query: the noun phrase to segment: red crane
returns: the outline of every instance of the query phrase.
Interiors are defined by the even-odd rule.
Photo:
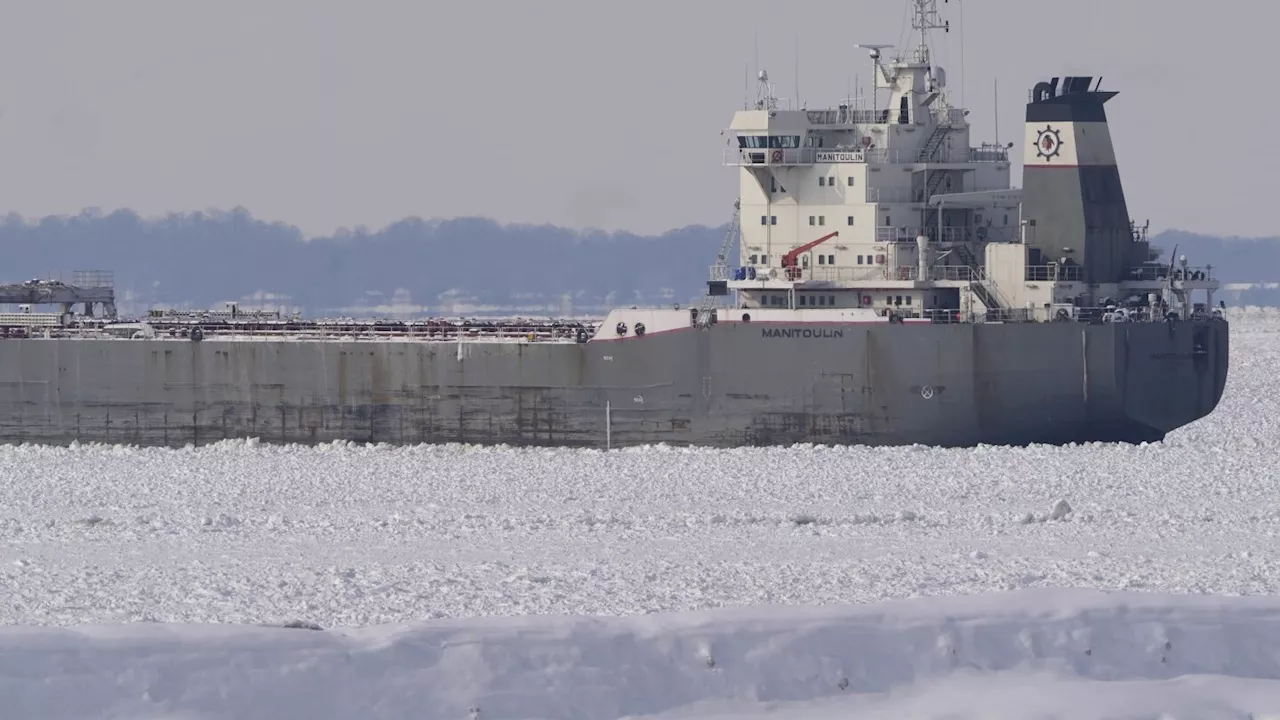
[[[834,237],[838,237],[838,231],[834,231],[830,233],[794,249],[785,254],[782,259],[782,266],[786,275],[787,279],[793,281],[799,278],[801,270],[797,265],[798,257],[822,243]]]

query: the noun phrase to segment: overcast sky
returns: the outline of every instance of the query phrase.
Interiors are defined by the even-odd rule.
[[[4,0],[0,26],[0,209],[30,216],[127,207],[144,214],[245,206],[258,218],[286,221],[313,235],[362,224],[374,229],[406,216],[485,215],[504,221],[655,232],[692,223],[715,225],[727,221],[736,189],[735,171],[721,166],[722,130],[740,104],[757,33],[760,59],[786,97],[795,97],[796,36],[800,38],[800,96],[811,108],[836,104],[851,84],[869,82],[868,61],[854,43],[904,43],[906,0],[536,0]],[[993,80],[998,80],[1000,140],[1019,142],[1026,91],[1039,79],[1070,73],[1104,75],[1104,87],[1122,92],[1108,106],[1131,214],[1154,225],[1220,234],[1278,235],[1271,208],[1280,102],[1271,83],[1280,6],[1256,0],[1218,0],[1212,3],[1139,0],[953,0],[939,4],[953,31],[936,43],[956,98],[971,109],[976,141],[994,139]]]

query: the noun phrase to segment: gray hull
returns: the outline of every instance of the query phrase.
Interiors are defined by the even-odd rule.
[[[811,326],[738,323],[591,343],[270,342],[32,339],[0,341],[0,442],[69,443],[73,441],[175,446],[249,437],[271,442],[320,443],[339,439],[400,444],[453,442],[520,445],[614,447],[659,443],[729,446],[812,443],[957,446],[1098,441],[1150,442],[1213,411],[1223,392],[1228,364],[1228,323],[1179,321],[1174,323],[889,325]]]

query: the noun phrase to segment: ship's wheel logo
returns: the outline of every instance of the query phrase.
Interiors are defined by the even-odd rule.
[[[1047,160],[1059,155],[1061,147],[1060,132],[1047,125],[1045,129],[1037,131],[1037,140],[1036,144],[1038,157],[1043,158]]]

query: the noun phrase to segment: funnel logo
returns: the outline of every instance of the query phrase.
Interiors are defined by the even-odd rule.
[[[1036,144],[1038,157],[1048,160],[1059,155],[1061,147],[1061,141],[1059,131],[1047,125],[1045,129],[1037,131],[1037,140]]]

